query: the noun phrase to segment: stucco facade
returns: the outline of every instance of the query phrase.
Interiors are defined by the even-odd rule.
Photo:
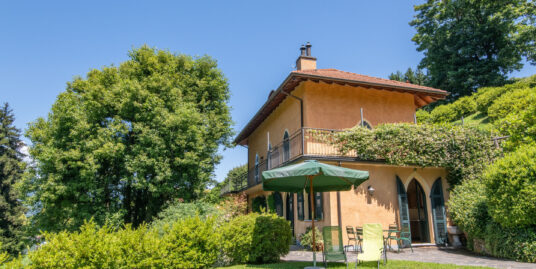
[[[343,238],[347,238],[345,226],[361,226],[366,223],[381,223],[386,230],[391,224],[397,224],[400,228],[402,222],[412,224],[412,237],[423,243],[435,243],[437,227],[443,227],[442,232],[446,230],[446,221],[444,202],[448,200],[448,188],[445,169],[434,167],[405,167],[388,165],[380,161],[361,161],[357,155],[340,155],[334,147],[323,142],[308,138],[311,130],[331,133],[353,127],[364,121],[373,128],[379,124],[388,123],[414,122],[416,109],[421,106],[442,98],[448,93],[440,90],[407,83],[397,82],[329,69],[316,69],[316,59],[304,54],[302,49],[302,55],[297,62],[298,68],[309,68],[313,70],[300,70],[291,73],[277,91],[271,93],[265,104],[236,138],[234,142],[248,147],[248,187],[243,191],[247,194],[250,211],[254,199],[259,196],[267,196],[272,193],[263,191],[259,179],[261,172],[260,163],[265,163],[263,170],[309,159],[369,172],[371,178],[352,191],[322,193],[323,218],[315,222],[319,227],[339,225],[343,227]],[[298,238],[312,222],[306,218],[298,219],[298,194],[281,193],[283,208],[282,215],[292,221],[294,233]],[[287,203],[290,196],[293,200],[291,215]],[[403,208],[407,213],[402,221],[400,213]],[[285,131],[291,136],[289,140],[284,140]],[[256,180],[250,180],[253,172]],[[304,201],[301,208],[308,206]],[[433,190],[435,197],[430,196]],[[437,199],[439,193],[442,199]]]

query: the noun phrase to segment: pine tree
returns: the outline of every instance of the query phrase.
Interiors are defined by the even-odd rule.
[[[24,170],[23,154],[18,150],[23,144],[20,138],[20,131],[13,125],[14,121],[14,115],[6,102],[0,109],[0,245],[8,252],[14,254],[21,250],[23,245],[22,238],[22,226],[25,218],[24,209],[18,197],[18,193],[14,186],[16,182],[20,180]]]

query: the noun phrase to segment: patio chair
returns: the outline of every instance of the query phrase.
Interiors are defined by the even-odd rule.
[[[398,251],[399,253],[400,249],[403,245],[402,243],[405,241],[408,242],[411,249],[412,254],[413,252],[411,240],[411,233],[409,229],[409,227],[402,227],[401,231],[400,229],[399,237],[397,239]]]
[[[324,244],[323,253],[323,259],[326,269],[327,267],[327,261],[340,261],[344,260],[348,269],[348,265],[347,256],[344,247],[342,236],[342,229],[338,226],[325,226],[322,230],[323,240]]]
[[[356,226],[356,237],[357,237],[360,248],[361,253],[362,251],[362,250],[363,244],[362,246],[363,240],[363,228],[359,226]]]
[[[364,262],[377,261],[377,265],[379,269],[380,260],[382,259],[382,254],[385,255],[384,247],[383,232],[381,224],[376,223],[374,224],[365,224],[363,227],[363,253],[361,254],[358,253],[356,267],[360,262]]]
[[[346,247],[350,246],[353,241],[354,245],[353,243],[354,249],[354,251],[357,251],[357,245],[361,245],[360,244],[362,241],[361,236],[357,235],[357,234],[352,226],[346,226],[346,230],[348,239],[348,244]]]
[[[385,242],[386,248],[390,248],[388,249],[392,250],[391,243],[392,239],[393,240],[398,243],[399,237],[396,235],[400,232],[399,231],[398,225],[394,224],[390,224],[388,230],[389,230],[387,235],[388,236],[384,238]]]

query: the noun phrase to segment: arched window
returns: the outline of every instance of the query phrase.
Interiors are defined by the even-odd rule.
[[[362,122],[361,123],[360,121],[358,125],[366,128],[370,130],[372,130],[372,128],[371,124],[367,121],[366,120]]]
[[[255,182],[258,183],[259,181],[259,158],[258,154],[256,154],[255,159],[255,163],[254,172]]]
[[[288,131],[285,130],[284,136],[283,139],[283,161],[285,162],[289,160],[290,158],[290,143]]]

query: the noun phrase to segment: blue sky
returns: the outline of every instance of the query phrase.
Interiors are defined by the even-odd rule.
[[[294,67],[300,45],[308,41],[312,43],[312,54],[318,58],[318,68],[334,68],[374,76],[385,77],[392,72],[416,66],[422,57],[411,40],[415,32],[408,24],[414,15],[413,6],[424,1],[380,1],[150,1],[9,1],[0,2],[0,102],[9,102],[15,112],[17,126],[24,131],[28,123],[39,117],[46,117],[58,94],[65,90],[65,84],[78,74],[84,76],[91,69],[127,61],[127,51],[144,44],[161,49],[193,55],[209,55],[215,58],[228,79],[232,96],[230,102],[235,129],[237,134],[267,98],[269,91],[276,88]],[[241,147],[222,151],[224,158],[216,170],[215,178],[221,182],[229,169],[246,162],[246,150]],[[519,77],[536,74],[536,67],[527,65],[520,71],[512,75]]]

